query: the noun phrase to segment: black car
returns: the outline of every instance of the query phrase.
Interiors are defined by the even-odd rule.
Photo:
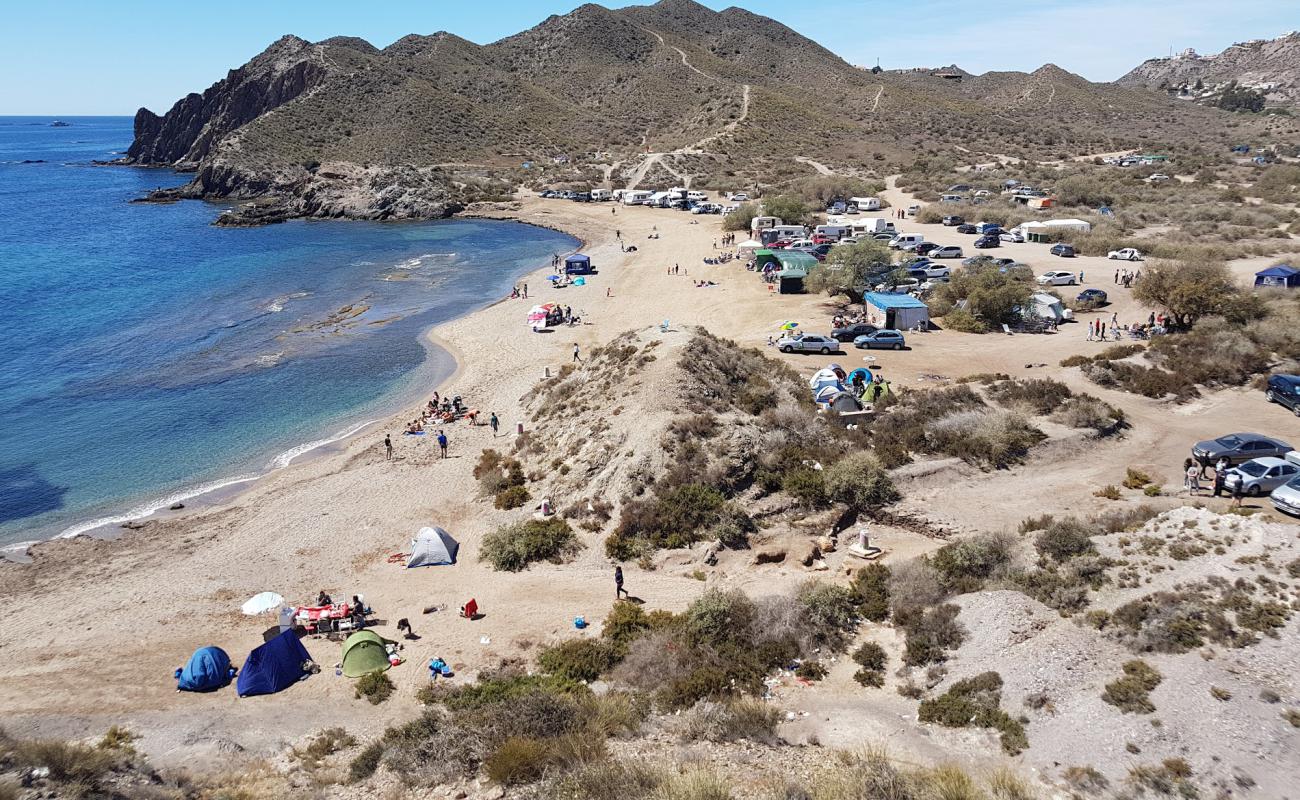
[[[1000,247],[1000,238],[996,235],[985,235],[982,236],[974,242],[974,247],[979,249],[992,248]]]
[[[810,251],[813,256],[823,258],[829,253],[833,246],[833,245],[824,243],[816,246]]]
[[[1271,402],[1275,402],[1292,411],[1296,416],[1300,416],[1300,375],[1273,375],[1268,380],[1266,392],[1266,398]]]
[[[1049,251],[1051,255],[1062,257],[1071,258],[1076,256],[1076,250],[1072,245],[1066,244],[1056,244]]]
[[[975,234],[979,232],[975,225],[968,223],[957,225],[956,231],[957,233],[966,234]]]
[[[1083,291],[1078,294],[1076,300],[1081,303],[1088,304],[1092,306],[1099,306],[1107,303],[1107,293],[1101,289],[1090,288]]]
[[[924,256],[941,246],[939,244],[932,242],[922,242],[915,247],[914,252],[920,256]]]
[[[843,327],[835,328],[831,331],[831,336],[838,341],[843,342],[850,342],[860,336],[868,335],[877,331],[877,326],[865,323],[858,323]]]

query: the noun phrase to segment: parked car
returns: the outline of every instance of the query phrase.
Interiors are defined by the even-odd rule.
[[[779,339],[777,343],[778,349],[785,353],[800,352],[806,353],[813,352],[827,354],[841,350],[840,345],[835,339],[825,336],[810,334],[796,334],[796,335]]]
[[[853,342],[855,347],[859,349],[870,349],[879,348],[901,350],[906,346],[904,336],[900,331],[889,329],[882,329],[866,335],[855,338]]]
[[[1194,460],[1203,466],[1212,466],[1222,458],[1226,458],[1230,465],[1268,456],[1281,457],[1293,449],[1288,443],[1256,433],[1240,432],[1226,435],[1215,439],[1199,441],[1193,447],[1191,453]]]
[[[1012,258],[1007,258],[996,258],[990,259],[995,266],[1002,267],[1009,267],[1018,265],[1018,262]],[[989,258],[986,255],[985,258]]]
[[[810,251],[815,257],[825,257],[834,246],[834,244],[828,243],[823,244],[819,244]]]
[[[1051,255],[1062,257],[1071,258],[1076,256],[1075,249],[1071,244],[1055,244],[1049,251]]]
[[[1283,375],[1272,375],[1268,380],[1265,397],[1269,400],[1291,410],[1296,416],[1300,416],[1300,375]]]
[[[930,279],[948,278],[951,274],[951,270],[948,266],[932,262],[912,270],[919,271],[924,273],[924,277]]]
[[[976,227],[973,224],[966,223],[956,226],[956,232],[962,234],[975,234],[978,232]]]
[[[833,329],[831,333],[831,337],[841,342],[849,342],[853,341],[859,337],[868,335],[874,333],[879,330],[877,326],[866,323],[857,323],[850,325]]]
[[[886,232],[884,233],[878,233],[872,236],[872,239],[879,241],[883,241],[888,242],[894,238],[895,234]]]
[[[768,249],[784,249],[788,247],[793,243],[794,239],[781,239],[774,241],[768,245]]]
[[[1024,243],[1024,235],[1019,231],[1005,231],[999,234],[999,238],[1003,241],[1011,243]]]
[[[918,255],[926,256],[930,254],[931,252],[940,248],[939,244],[932,242],[919,242],[914,248],[914,252]]]
[[[1296,477],[1272,491],[1270,499],[1276,509],[1284,513],[1300,517],[1300,477]]]
[[[983,235],[974,242],[973,246],[978,249],[996,248],[1000,246],[1000,240],[998,236],[994,235]]]
[[[960,246],[943,246],[934,249],[929,253],[930,257],[938,259],[941,258],[963,258],[963,252]]]
[[[1038,277],[1035,281],[1040,285],[1073,285],[1077,284],[1077,276],[1074,272],[1056,271],[1049,271]]]
[[[963,217],[958,215],[949,215],[942,218],[942,225],[951,227],[965,225],[965,221]]]
[[[1091,288],[1083,291],[1078,294],[1076,300],[1081,303],[1090,304],[1094,306],[1098,306],[1107,303],[1107,293],[1099,289]]]
[[[729,199],[733,202],[738,203],[747,201],[751,198],[745,193],[736,193],[731,195]]]
[[[1140,261],[1144,260],[1143,254],[1138,250],[1134,248],[1122,248],[1108,253],[1108,258],[1113,260],[1136,261]]]
[[[958,193],[967,192],[971,190],[973,186],[966,184],[956,184],[949,187],[947,191],[949,193]]]
[[[1248,461],[1230,470],[1240,475],[1242,479],[1242,492],[1251,497],[1258,497],[1263,494],[1270,493],[1275,489],[1300,476],[1300,465],[1278,457],[1263,457]]]

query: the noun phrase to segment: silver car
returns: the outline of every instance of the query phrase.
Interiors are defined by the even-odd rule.
[[[1251,497],[1257,497],[1266,494],[1300,476],[1300,466],[1281,458],[1273,457],[1264,457],[1250,460],[1228,471],[1241,476],[1243,493]]]
[[[1275,508],[1284,513],[1300,517],[1300,477],[1297,477],[1273,490],[1270,496],[1271,501]]]
[[[786,353],[801,352],[807,353],[814,352],[827,354],[841,350],[841,344],[832,337],[810,334],[800,334],[795,336],[783,337],[776,342],[779,350]]]
[[[1232,464],[1238,464],[1254,459],[1266,457],[1280,457],[1294,449],[1287,443],[1255,433],[1239,432],[1208,440],[1197,442],[1192,449],[1192,456],[1197,463],[1207,466],[1216,464],[1222,457]]]

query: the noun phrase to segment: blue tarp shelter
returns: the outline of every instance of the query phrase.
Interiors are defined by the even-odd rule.
[[[1258,287],[1300,288],[1300,269],[1287,265],[1275,265],[1256,273],[1254,286]]]
[[[288,630],[251,651],[238,676],[237,691],[240,697],[276,693],[295,683],[307,674],[304,664],[313,660],[293,630]]]
[[[177,671],[178,690],[200,692],[214,691],[227,685],[234,674],[228,655],[220,647],[206,646],[195,651],[185,666]]]
[[[565,259],[565,268],[566,274],[592,274],[591,260],[587,255],[581,254],[574,254]]]
[[[868,322],[883,328],[901,330],[908,330],[922,326],[929,327],[928,307],[924,302],[910,295],[879,292],[868,292],[864,296]]]

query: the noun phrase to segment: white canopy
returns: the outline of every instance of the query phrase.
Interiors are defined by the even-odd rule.
[[[459,544],[446,530],[436,527],[423,527],[411,542],[411,552],[406,564],[407,568],[441,565],[450,565],[455,563]]]
[[[760,241],[752,240],[747,240],[737,245],[737,250],[756,250],[764,247]]]
[[[258,615],[278,608],[284,604],[284,598],[278,593],[267,591],[258,594],[246,601],[240,608],[245,615]]]

